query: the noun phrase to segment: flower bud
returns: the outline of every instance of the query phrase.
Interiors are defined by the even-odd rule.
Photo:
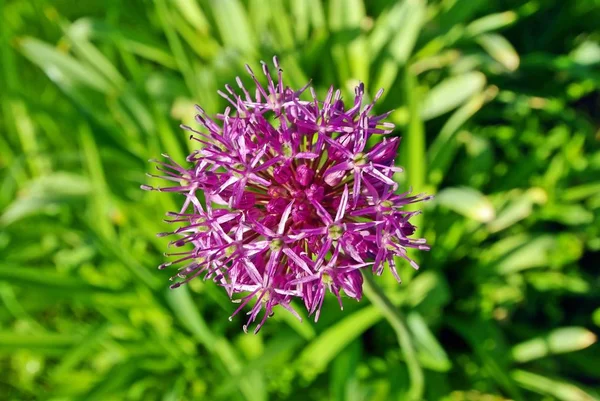
[[[310,169],[308,166],[303,164],[298,167],[296,171],[296,179],[302,186],[306,187],[310,185],[313,179],[314,175],[315,175],[314,170]]]

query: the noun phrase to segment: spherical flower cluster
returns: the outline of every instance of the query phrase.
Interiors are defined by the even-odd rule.
[[[274,57],[278,80],[274,82],[266,64],[261,64],[268,84],[263,87],[249,67],[248,71],[257,87],[252,95],[238,78],[239,94],[226,85],[227,93],[218,92],[232,105],[212,120],[199,106],[196,120],[202,127],[200,131],[184,125],[199,146],[187,159],[186,165],[180,165],[165,155],[166,161],[155,161],[163,175],[155,176],[174,182],[174,186],[157,188],[144,185],[142,189],[181,193],[186,198],[179,212],[170,212],[168,221],[180,225],[174,232],[158,234],[178,236],[169,245],[185,249],[168,255],[177,255],[177,260],[163,264],[160,268],[180,263],[175,288],[199,276],[212,280],[224,287],[230,297],[240,303],[232,317],[250,303],[248,325],[257,320],[257,332],[277,304],[299,317],[289,303],[296,298],[301,300],[310,314],[318,318],[326,293],[333,292],[342,307],[342,295],[361,300],[363,280],[360,269],[370,269],[380,275],[386,265],[400,282],[394,256],[405,258],[415,269],[418,265],[407,256],[407,248],[428,249],[424,239],[410,238],[416,229],[408,220],[418,212],[404,210],[407,204],[429,199],[422,195],[397,194],[393,174],[403,170],[393,165],[400,138],[387,136],[394,126],[384,120],[390,114],[372,115],[372,108],[382,91],[370,103],[364,104],[364,86],[357,86],[353,104],[346,108],[339,91],[329,90],[324,101],[319,101],[309,84],[297,91],[284,86],[278,62]],[[365,148],[372,135],[382,135],[381,142],[369,149]]]

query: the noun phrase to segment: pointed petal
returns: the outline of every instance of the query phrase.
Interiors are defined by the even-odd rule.
[[[349,186],[345,185],[344,189],[336,215],[335,221],[338,222],[344,217],[345,213],[348,203],[348,187]]]

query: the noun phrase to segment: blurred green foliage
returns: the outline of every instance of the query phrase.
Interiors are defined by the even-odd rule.
[[[598,275],[600,244],[600,0],[513,0],[370,0],[163,0],[147,1],[1,0],[0,227],[0,400],[389,400],[422,399],[434,401],[533,400],[591,401],[600,399],[600,354],[596,339],[600,324],[600,283]],[[380,281],[395,304],[401,309],[424,376],[424,394],[415,396],[396,336],[378,308],[364,300],[339,311],[335,300],[329,299],[318,324],[278,312],[257,336],[241,333],[242,318],[226,319],[234,308],[219,287],[199,280],[174,291],[167,290],[169,272],[155,271],[168,241],[154,236],[167,228],[161,219],[180,199],[139,191],[150,158],[166,152],[180,161],[193,146],[177,125],[192,122],[195,102],[213,114],[225,106],[216,91],[239,75],[245,80],[243,65],[269,59],[279,54],[288,84],[299,88],[311,78],[319,94],[335,83],[349,100],[354,85],[361,79],[373,95],[381,86],[387,89],[377,111],[395,110],[391,117],[403,139],[398,163],[407,169],[398,178],[403,186],[436,194],[420,218],[421,233],[433,244],[431,253],[417,255],[423,270],[415,274],[405,265],[402,286],[384,274]]]

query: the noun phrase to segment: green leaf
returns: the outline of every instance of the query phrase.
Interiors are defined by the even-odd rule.
[[[582,327],[566,327],[553,330],[546,335],[531,339],[513,346],[511,353],[514,360],[521,363],[527,362],[552,355],[566,353],[584,349],[595,343],[597,339],[596,335],[590,331]]]
[[[422,367],[417,357],[411,336],[406,324],[406,319],[404,315],[385,293],[382,287],[378,285],[374,275],[371,271],[362,271],[364,281],[363,284],[364,292],[371,302],[381,313],[395,332],[402,355],[404,358],[408,372],[410,384],[406,393],[406,399],[410,401],[418,401],[422,400],[425,388],[424,376]]]
[[[208,34],[210,29],[211,28],[207,18],[202,10],[199,6],[197,1],[191,0],[175,0],[174,3],[181,13],[181,14],[199,33],[204,34]]]
[[[406,289],[405,297],[407,304],[414,308],[418,308],[424,314],[436,314],[450,301],[451,297],[449,286],[447,281],[444,276],[430,270],[419,273],[410,283]]]
[[[442,8],[441,14],[439,18],[439,23],[444,30],[449,30],[460,24],[470,20],[474,14],[481,12],[485,5],[488,4],[485,0],[472,0],[468,1],[456,0],[443,0],[441,3],[440,8]]]
[[[409,110],[409,122],[403,145],[406,164],[408,181],[415,192],[418,193],[425,191],[426,169],[426,145],[425,130],[423,121],[421,117],[419,99],[417,96],[417,79],[409,69],[404,69],[405,96]],[[414,216],[417,217],[414,224],[419,227],[420,216]],[[416,209],[417,205],[409,205],[408,210],[412,208]]]
[[[340,81],[349,94],[353,92],[354,87],[359,81],[368,82],[369,74],[369,58],[364,56],[369,52],[366,39],[361,32],[361,23],[365,17],[365,7],[362,0],[332,0],[329,4],[329,16],[330,28],[334,35],[331,51]]]
[[[449,167],[452,160],[458,151],[459,143],[455,138],[458,131],[469,119],[483,107],[484,103],[494,96],[497,91],[491,90],[485,92],[476,94],[450,116],[430,146],[427,152],[427,156],[429,168],[429,181],[434,185],[438,185],[443,179]]]
[[[516,13],[512,11],[507,11],[500,13],[487,15],[472,22],[466,27],[466,32],[471,36],[476,36],[488,32],[506,27],[514,23],[518,17]]]
[[[523,401],[524,399],[518,387],[512,378],[508,374],[509,361],[510,354],[502,331],[492,322],[488,320],[478,319],[464,320],[452,317],[445,317],[448,324],[469,343],[475,354],[481,361],[487,374],[513,398],[517,401]]]
[[[570,293],[581,296],[590,292],[591,287],[590,282],[579,276],[559,271],[531,271],[524,276],[528,283],[540,292],[551,292]]]
[[[238,374],[242,371],[243,367],[231,344],[224,338],[216,336],[212,331],[194,304],[188,289],[185,285],[173,290],[167,290],[166,298],[171,308],[184,327],[188,329],[200,343],[204,345],[208,351],[218,356],[221,361],[225,366],[228,372],[234,376]],[[249,401],[260,400],[266,399],[261,376],[249,375],[242,378],[237,382],[242,392]]]
[[[74,47],[74,51],[81,59],[86,61],[88,65],[104,77],[115,89],[119,89],[123,87],[125,83],[124,78],[116,67],[100,50],[89,41],[89,31],[80,29],[77,25],[72,24],[63,29]]]
[[[591,66],[600,63],[600,46],[597,42],[593,40],[587,39],[581,43],[578,47],[573,50],[570,55],[573,60],[577,63],[582,65]]]
[[[80,85],[105,93],[111,93],[112,87],[106,79],[92,68],[80,62],[68,54],[60,51],[56,48],[46,43],[34,38],[26,38],[19,39],[18,46],[24,56],[43,69],[46,74],[51,80],[55,81],[58,85],[68,87],[75,85]]]
[[[420,114],[425,121],[439,116],[458,107],[483,89],[486,82],[485,76],[479,72],[472,72],[448,78],[430,90],[421,105]]]
[[[426,10],[425,1],[421,0],[405,0],[402,4],[395,7],[384,21],[387,26],[381,30],[374,29],[374,35],[370,39],[370,44],[375,46],[374,51],[379,52],[378,48],[384,44],[392,33],[394,35],[387,47],[385,57],[378,65],[376,69],[376,77],[374,81],[375,88],[390,88],[394,83],[401,69],[407,62],[411,55],[419,35],[422,25],[424,22]],[[381,101],[386,98],[388,94],[386,90],[381,98]],[[407,79],[408,71],[404,78]]]
[[[292,16],[287,13],[282,0],[275,0],[270,3],[271,13],[277,17],[272,19],[273,28],[278,45],[279,48],[288,49],[295,47],[295,39],[293,31],[293,27]]]
[[[255,374],[259,371],[267,370],[273,367],[278,367],[284,364],[288,364],[289,361],[294,358],[298,348],[301,348],[304,343],[302,339],[287,329],[281,330],[271,339],[264,345],[264,352],[258,357],[253,359],[234,375],[230,378],[223,381],[216,392],[217,397],[230,397],[239,380]],[[291,369],[287,369],[283,372],[278,373],[288,374]],[[246,336],[244,333],[240,335]]]
[[[7,225],[29,216],[55,209],[58,204],[76,201],[86,196],[90,193],[91,187],[89,180],[85,177],[73,173],[63,172],[55,172],[32,181],[23,189],[21,197],[17,199],[11,204],[6,209],[0,217],[0,224]]]
[[[532,239],[508,254],[502,257],[495,266],[496,270],[501,274],[508,274],[531,268],[547,266],[549,263],[549,252],[555,245],[555,237],[551,235],[540,235]]]
[[[366,330],[377,322],[382,319],[381,313],[374,306],[368,306],[343,319],[334,325],[329,327],[305,347],[298,358],[297,362],[299,369],[306,378],[310,380],[315,378],[318,374],[324,371],[329,363],[349,344],[361,335]]]
[[[488,230],[493,233],[503,230],[512,226],[518,222],[530,216],[533,211],[533,205],[537,203],[545,203],[547,199],[547,195],[543,189],[539,188],[531,188],[524,193],[515,190],[508,194],[509,199],[508,204],[503,207],[499,212],[496,218],[488,224]]]
[[[572,384],[559,379],[550,378],[526,371],[522,370],[512,370],[510,373],[512,378],[522,387],[536,393],[555,397],[559,400],[566,401],[597,401],[600,399],[587,393],[580,388]]]
[[[185,328],[194,335],[194,337],[210,351],[214,350],[216,340],[216,336],[213,334],[208,325],[199,312],[190,295],[187,286],[182,286],[173,290],[167,290],[166,297],[168,303],[178,319]]]
[[[407,324],[412,334],[420,363],[425,367],[429,369],[441,372],[445,372],[451,369],[452,364],[443,348],[430,330],[422,316],[416,312],[412,312],[407,317]]]
[[[552,204],[554,205],[549,205],[542,209],[540,215],[541,219],[555,221],[567,225],[579,225],[588,224],[594,221],[594,214],[590,211],[580,204]]]
[[[0,334],[0,353],[4,354],[13,352],[17,349],[24,349],[51,355],[60,355],[68,348],[76,344],[80,341],[80,336],[70,334],[48,333],[42,333],[30,334],[2,331]]]
[[[173,22],[174,18],[170,8],[167,5],[166,0],[155,0],[155,2],[159,16],[160,21],[171,50],[175,58],[176,64],[178,68],[184,77],[188,90],[193,94],[197,93],[198,89],[197,81],[194,76],[194,71],[188,58],[186,50],[178,36]]]
[[[362,345],[360,341],[354,341],[339,354],[335,359],[330,370],[330,388],[333,395],[332,400],[339,401],[346,401],[351,397],[352,387],[357,385],[358,380],[356,371],[361,361],[362,351]]]
[[[22,285],[30,288],[35,287],[38,291],[41,289],[53,289],[72,293],[79,292],[89,293],[92,291],[97,291],[110,293],[115,291],[109,288],[94,286],[79,278],[56,272],[49,268],[35,267],[14,266],[6,264],[0,264],[0,280],[6,280],[14,284]]]
[[[308,37],[309,33],[310,25],[309,15],[310,9],[310,5],[308,0],[298,0],[291,3],[292,11],[292,16],[295,22],[293,27],[295,35],[296,40],[302,43],[306,41]]]
[[[94,387],[81,398],[87,401],[101,401],[113,398],[114,395],[122,393],[124,388],[129,388],[132,382],[135,382],[135,378],[140,370],[141,367],[139,361],[129,360],[125,360],[125,362],[118,364],[110,369],[110,372],[104,375],[98,375],[99,377]]]
[[[442,190],[436,195],[435,200],[436,204],[440,205],[456,212],[464,216],[479,222],[488,222],[494,219],[495,215],[495,211],[493,206],[486,196],[475,189],[466,187],[458,188],[446,188]]]
[[[290,313],[286,312],[281,313],[277,314],[273,317],[274,320],[283,321],[291,328],[303,338],[306,340],[311,340],[316,337],[316,332],[310,320],[306,315],[305,310],[300,307],[295,307],[292,302],[292,306],[300,316],[302,319],[302,321],[298,320],[298,318]]]
[[[498,34],[486,34],[478,37],[477,41],[488,54],[502,65],[509,71],[515,71],[519,67],[520,61],[519,56],[511,43],[502,36]]]
[[[94,352],[97,345],[106,338],[110,325],[106,323],[93,326],[88,332],[73,348],[64,354],[59,363],[52,371],[52,376],[54,381],[58,381],[65,377],[83,361],[87,357]]]
[[[165,67],[172,69],[176,69],[176,63],[174,58],[168,51],[166,47],[156,42],[145,36],[137,30],[128,30],[123,27],[116,28],[107,24],[103,21],[85,17],[74,21],[69,29],[75,34],[88,36],[93,39],[97,39],[104,42],[111,42],[126,51],[157,63]]]
[[[177,13],[172,13],[171,17],[173,21],[172,25],[177,29],[179,33],[191,48],[195,51],[197,55],[204,59],[213,59],[218,56],[222,49],[216,38],[207,34],[199,34],[199,32],[183,20],[184,17],[181,16]]]
[[[249,23],[247,12],[240,1],[236,0],[222,0],[220,1],[214,1],[210,2],[215,20],[217,28],[225,46],[229,48],[236,49],[249,53],[254,50],[256,42],[254,38],[253,32]]]
[[[403,19],[404,23],[396,28],[396,33],[389,46],[388,50],[398,65],[403,66],[408,60],[412,53],[422,26],[425,20],[426,10],[426,4],[424,0],[405,0],[406,4],[406,10]]]
[[[566,233],[557,235],[543,234],[527,240],[515,249],[504,255],[502,255],[494,265],[495,270],[501,274],[509,274],[528,269],[539,267],[548,267],[555,266],[559,267],[577,260],[581,256],[583,244],[580,239],[573,235]]]
[[[377,57],[386,44],[388,44],[396,32],[397,28],[405,22],[410,4],[408,1],[400,1],[394,3],[390,8],[383,11],[374,22],[373,30],[369,36],[368,40],[370,52],[373,58]]]
[[[592,317],[592,319],[595,325],[599,327],[600,327],[600,308],[598,308],[593,312]]]
[[[562,200],[569,202],[579,201],[600,193],[600,182],[593,182],[571,187],[566,189],[559,194]]]

